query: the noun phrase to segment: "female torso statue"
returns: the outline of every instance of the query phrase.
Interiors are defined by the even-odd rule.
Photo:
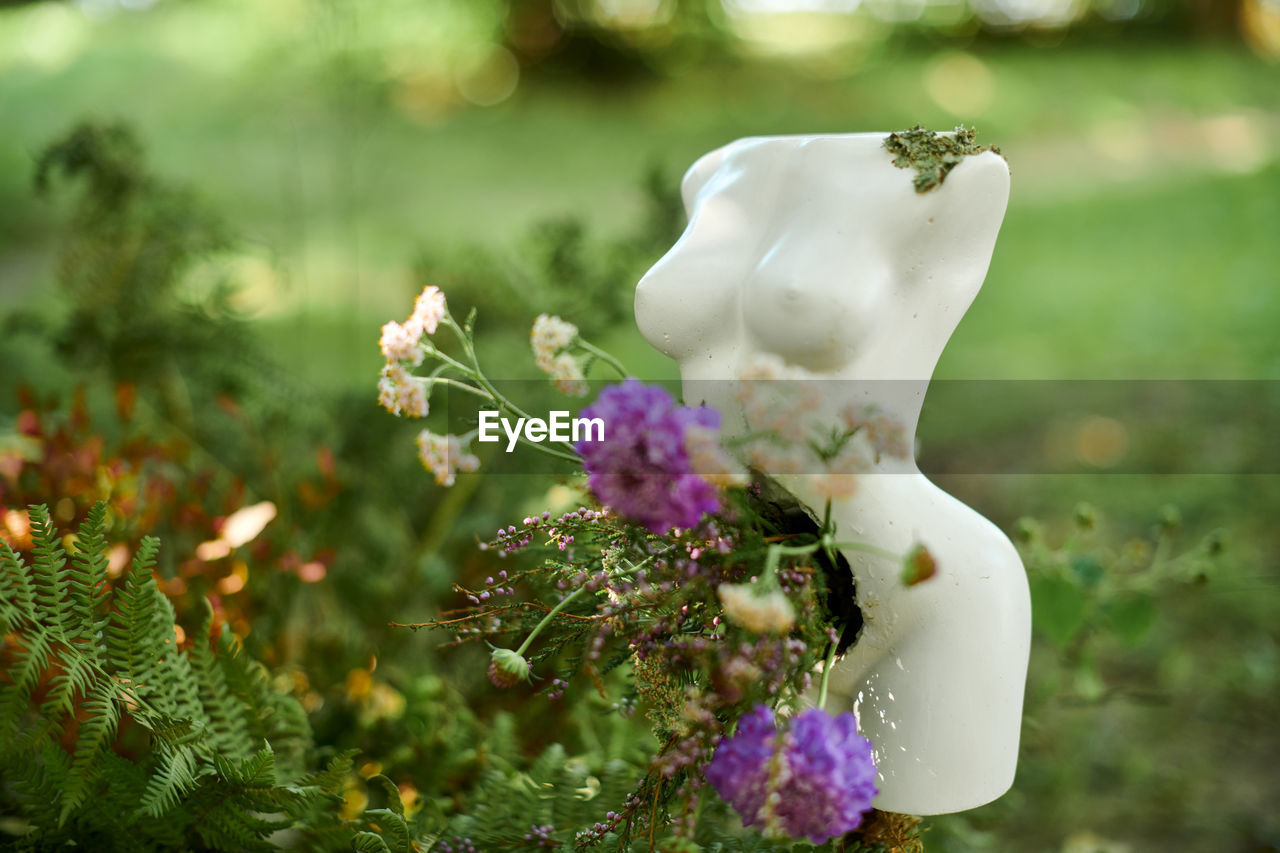
[[[1005,160],[991,152],[965,157],[934,190],[916,192],[911,171],[894,166],[881,134],[745,138],[703,157],[687,173],[682,189],[690,223],[682,237],[637,286],[636,315],[641,331],[652,344],[679,362],[688,405],[704,402],[721,410],[727,434],[747,429],[733,381],[753,359],[768,354],[821,383],[824,409],[833,412],[846,403],[871,404],[898,421],[913,438],[925,388],[946,342],[983,283],[1007,201],[1010,178]],[[973,808],[997,798],[1011,786],[1016,762],[1030,633],[1030,603],[1024,570],[1012,544],[993,524],[925,479],[911,459],[882,458],[860,477],[853,495],[833,500],[832,513],[841,540],[856,540],[899,554],[922,542],[938,562],[937,575],[915,586],[903,585],[901,563],[860,550],[847,550],[864,624],[858,639],[833,669],[828,709],[856,711],[861,731],[875,743],[880,810],[931,815]],[[812,476],[801,473],[777,477],[801,502],[820,512],[825,500]]]

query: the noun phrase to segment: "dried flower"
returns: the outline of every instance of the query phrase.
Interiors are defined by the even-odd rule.
[[[721,506],[716,488],[693,471],[685,444],[687,427],[719,428],[719,414],[712,409],[679,406],[667,392],[658,386],[647,386],[632,378],[603,390],[594,404],[583,409],[580,416],[604,420],[604,441],[581,441],[575,446],[589,475],[588,483],[597,498],[620,513],[641,522],[655,533],[665,533],[673,527],[691,527],[706,513],[714,512]]]
[[[528,681],[531,674],[531,669],[528,661],[515,651],[503,648],[494,648],[491,655],[491,659],[488,671],[488,677],[495,686],[502,688],[510,688],[520,681]]]
[[[692,470],[701,477],[716,486],[721,488],[744,485],[749,481],[745,469],[726,452],[719,440],[719,431],[694,424],[685,429],[685,445]]]
[[[435,477],[438,484],[448,487],[454,484],[456,471],[470,472],[477,470],[480,464],[478,457],[463,451],[460,437],[453,435],[438,435],[424,429],[417,437],[420,458],[425,466]]]
[[[557,354],[569,346],[578,335],[578,327],[557,317],[543,313],[536,318],[530,333],[530,341],[537,365],[546,372],[552,372],[550,365]]]
[[[938,566],[935,558],[923,544],[916,544],[906,555],[901,576],[901,582],[906,586],[913,586],[933,578],[937,573]]]
[[[716,589],[728,620],[755,633],[786,633],[795,623],[795,610],[789,599],[781,590],[777,589],[761,594],[757,588],[750,584],[734,584],[724,583]]]
[[[735,735],[721,742],[704,774],[719,795],[737,811],[747,827],[774,824],[794,838],[806,838],[816,845],[856,829],[877,793],[871,742],[858,734],[855,716],[847,712],[834,717],[815,707],[796,715],[788,730],[779,733],[771,708],[760,704],[740,720]]]
[[[878,458],[885,456],[902,459],[910,459],[912,455],[912,448],[907,438],[905,429],[901,423],[874,405],[860,405],[851,403],[841,410],[840,415],[846,428],[851,431],[862,431]]]
[[[383,325],[380,343],[381,352],[389,362],[408,362],[415,367],[423,362],[424,355],[421,345],[422,329],[411,324],[405,326],[393,321]]]
[[[584,396],[589,390],[583,373],[577,360],[570,353],[561,353],[552,360],[546,369],[551,375],[557,388],[563,393],[573,396]]]
[[[404,414],[410,417],[425,417],[428,412],[427,384],[425,380],[415,377],[399,363],[389,362],[384,367],[378,384],[379,392],[379,403],[390,412],[397,415]]]
[[[433,284],[424,288],[421,294],[416,298],[414,308],[407,325],[416,330],[420,334],[433,335],[438,327],[438,323],[445,317],[447,309],[445,297],[442,291]]]

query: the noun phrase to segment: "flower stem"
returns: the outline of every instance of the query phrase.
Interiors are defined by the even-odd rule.
[[[829,677],[834,663],[838,646],[838,643],[831,643],[828,653],[825,659],[820,684],[817,707],[824,710],[828,692]]]
[[[862,542],[839,542],[831,541],[829,546],[835,549],[844,550],[859,551],[883,557],[892,560],[899,560],[903,559],[903,554],[898,553]]]
[[[607,364],[618,373],[620,377],[625,378],[631,375],[621,363],[613,356],[604,350],[593,345],[580,337],[577,340],[578,346],[595,356]]]
[[[436,376],[433,380],[488,399],[497,404],[504,414],[511,414],[524,419],[531,419],[530,415],[498,391],[488,379],[483,375],[473,343],[466,330],[459,326],[449,313],[440,322],[452,331],[462,347],[471,365],[466,364],[446,355],[432,344],[428,353],[458,370],[478,384],[479,388],[448,378]],[[582,459],[568,443],[559,443],[561,447],[550,447],[525,439],[522,434],[516,439],[519,443],[552,457],[579,464]]]
[[[548,612],[516,651],[516,654],[522,656],[537,636],[564,607],[584,590],[586,586],[580,586],[567,595]]]

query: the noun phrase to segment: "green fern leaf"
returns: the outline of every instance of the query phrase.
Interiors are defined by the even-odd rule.
[[[402,818],[406,815],[399,788],[390,778],[383,774],[378,774],[368,778],[368,786],[380,789],[384,794],[387,800],[387,808]]]
[[[158,819],[177,806],[182,796],[195,786],[197,773],[195,750],[182,746],[177,748],[163,747],[156,750],[156,768],[147,785],[137,811]]]
[[[64,824],[73,811],[79,807],[95,781],[98,771],[97,760],[102,752],[108,748],[114,739],[119,719],[119,708],[110,691],[105,685],[99,685],[85,699],[83,706],[88,715],[80,725],[68,783],[62,794],[58,825]]]
[[[363,831],[356,833],[353,839],[352,848],[356,853],[392,853],[391,849],[379,834]]]
[[[364,816],[374,830],[376,830],[392,853],[412,853],[411,834],[407,823],[403,817],[388,809],[365,810]]]
[[[243,707],[228,688],[224,672],[215,658],[212,645],[212,608],[206,603],[206,616],[196,635],[196,640],[187,657],[198,685],[199,695],[209,721],[209,736],[211,744],[228,758],[238,761],[244,760],[252,754],[248,745],[251,741]]]
[[[107,507],[105,503],[99,501],[91,509],[77,533],[71,560],[71,568],[67,574],[67,590],[71,606],[72,623],[67,637],[95,662],[100,659],[101,630],[107,620],[101,619],[98,612],[107,588],[107,569],[105,523]]]
[[[149,693],[155,671],[156,658],[154,644],[157,616],[155,583],[151,572],[158,548],[158,540],[147,536],[142,542],[134,559],[131,570],[121,589],[117,591],[112,615],[106,629],[107,656],[111,666],[131,689],[139,695]]]
[[[28,577],[25,565],[19,555],[14,552],[8,543],[0,538],[0,633],[8,634],[20,625],[34,623],[37,617],[35,591]]]
[[[35,556],[31,569],[36,600],[36,615],[39,623],[54,634],[55,638],[63,642],[67,641],[66,621],[69,617],[67,609],[63,605],[66,589],[66,565],[65,554],[47,508],[43,506],[32,506],[28,509]]]

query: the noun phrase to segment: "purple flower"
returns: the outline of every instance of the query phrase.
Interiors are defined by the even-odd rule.
[[[776,825],[795,838],[805,837],[815,845],[856,829],[877,793],[871,742],[858,734],[855,716],[847,712],[834,717],[815,707],[798,714],[780,738],[771,708],[760,704],[740,720],[735,735],[721,742],[704,774],[720,796],[741,815],[745,826],[766,826],[765,801],[773,791],[778,795],[772,810]],[[780,760],[774,764],[775,747],[781,750]]]
[[[620,384],[605,388],[594,403],[582,410],[581,417],[602,419],[604,423],[603,441],[581,441],[576,445],[589,475],[589,486],[597,497],[620,514],[644,523],[653,532],[662,534],[674,527],[692,527],[704,514],[720,509],[719,496],[714,486],[693,471],[686,445],[686,431],[691,427],[718,430],[720,417],[714,409],[680,407],[663,388],[645,385],[632,377]]]

